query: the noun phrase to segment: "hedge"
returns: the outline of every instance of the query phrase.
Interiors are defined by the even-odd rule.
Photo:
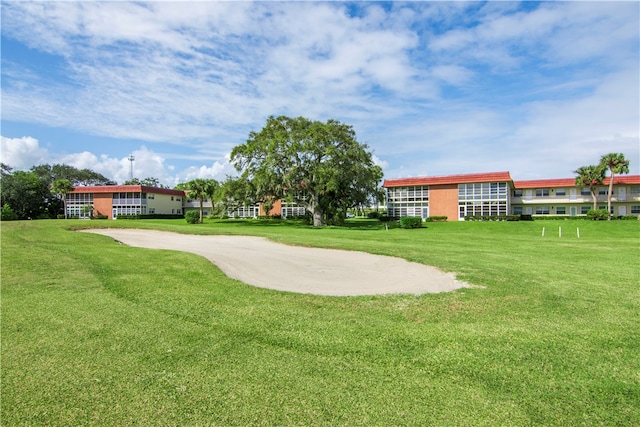
[[[531,216],[521,215],[468,215],[463,218],[467,221],[514,221],[527,220],[531,220]]]
[[[400,219],[400,227],[404,229],[409,229],[418,228],[422,227],[422,218],[420,217],[403,217],[401,218]]]
[[[117,215],[117,219],[129,220],[150,219],[183,219],[185,215],[179,214],[143,214],[145,215],[139,214],[141,215]],[[199,216],[199,211],[195,211],[198,212]]]
[[[447,216],[430,216],[425,219],[425,222],[446,222],[448,218]]]

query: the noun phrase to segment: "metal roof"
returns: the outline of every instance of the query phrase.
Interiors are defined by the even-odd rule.
[[[512,179],[508,171],[506,172],[494,172],[482,173],[462,174],[442,176],[421,177],[409,178],[387,179],[382,183],[384,188],[394,187],[424,185],[442,185],[451,184],[472,183],[495,182],[511,182]]]

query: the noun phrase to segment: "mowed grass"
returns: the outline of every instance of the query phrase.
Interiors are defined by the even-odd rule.
[[[349,227],[316,229],[282,222],[224,221],[191,226],[181,221],[58,221],[2,222],[1,416],[3,425],[585,425],[637,425],[640,421],[640,224],[636,221],[593,222],[581,221],[543,221],[508,223],[435,223],[419,230],[388,230],[367,221],[352,221]],[[154,228],[185,233],[258,235],[289,244],[341,248],[402,257],[453,272],[476,287],[443,294],[354,297],[320,297],[255,288],[230,279],[203,258],[191,254],[127,247],[107,237],[70,231],[70,227],[80,228],[97,226]]]

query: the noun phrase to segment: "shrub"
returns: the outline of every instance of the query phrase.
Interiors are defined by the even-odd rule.
[[[99,214],[91,218],[94,219],[103,220],[108,219],[108,216],[107,215]]]
[[[373,211],[368,213],[367,214],[367,218],[372,219],[381,219],[379,218],[383,215],[382,214],[381,212]]]
[[[464,217],[466,221],[516,221],[523,220],[521,215],[468,215]],[[531,215],[528,215],[529,220],[531,220]]]
[[[200,220],[200,216],[199,211],[195,210],[189,210],[184,216],[187,223],[192,224],[198,224]]]
[[[422,226],[422,218],[420,217],[403,217],[401,218],[400,219],[400,227],[404,229],[408,229],[419,228]]]
[[[2,208],[1,213],[1,220],[4,221],[15,220],[17,219],[17,215],[15,212],[8,203],[5,203]]]
[[[65,215],[63,214],[57,214],[56,217],[58,219],[65,219]]]
[[[598,209],[596,210],[592,209],[588,211],[586,215],[587,219],[594,220],[607,220],[609,216],[609,214],[606,209]]]
[[[430,216],[425,219],[426,222],[446,222],[448,218],[447,216]]]

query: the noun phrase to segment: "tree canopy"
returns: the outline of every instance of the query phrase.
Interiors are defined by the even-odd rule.
[[[600,165],[589,165],[587,166],[583,166],[574,171],[577,175],[575,182],[577,186],[589,187],[593,202],[593,209],[597,210],[597,187],[603,183],[605,176],[605,168]]]
[[[251,182],[258,200],[268,205],[277,199],[292,201],[306,208],[313,215],[313,225],[318,226],[343,220],[347,209],[365,202],[375,195],[383,175],[381,168],[373,163],[373,155],[366,144],[358,142],[353,127],[332,119],[326,122],[312,121],[303,117],[291,118],[284,116],[275,117],[271,116],[262,130],[258,132],[251,132],[246,143],[235,147],[231,154],[231,161],[243,178]]]
[[[123,185],[141,185],[150,187],[163,188],[164,188],[160,183],[159,179],[155,177],[148,177],[141,180],[138,178],[133,178],[124,182]]]
[[[212,212],[215,207],[214,198],[219,187],[219,183],[213,179],[202,179],[198,178],[176,186],[176,189],[187,190],[187,197],[198,200],[199,204],[199,222],[203,223],[203,202],[205,198],[210,198],[212,205]]]
[[[46,164],[35,166],[28,171],[15,171],[8,165],[0,163],[0,205],[7,205],[14,212],[17,219],[40,218],[55,218],[63,207],[64,194],[70,191],[69,184],[73,187],[81,185],[111,185],[115,183],[102,175],[89,169],[80,170],[72,166],[61,164],[50,165]]]

